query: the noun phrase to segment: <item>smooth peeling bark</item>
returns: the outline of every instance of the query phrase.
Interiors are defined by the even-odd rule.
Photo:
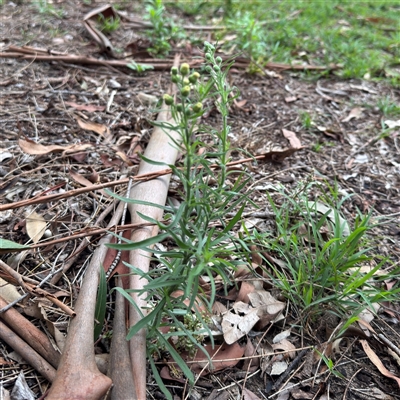
[[[129,346],[126,337],[127,333],[125,319],[125,299],[121,293],[117,291],[116,294],[112,341],[110,353],[110,361],[108,369],[108,374],[111,378],[113,382],[113,386],[110,393],[111,400],[137,400],[132,371],[131,363],[129,355]],[[118,286],[122,288],[122,279],[118,278]]]
[[[130,353],[137,396],[138,399],[146,399],[146,331],[143,329],[136,334],[130,341]],[[167,164],[174,164],[176,160],[178,152],[170,137],[160,128],[156,127],[154,130],[149,143],[144,154],[146,158]],[[133,187],[130,194],[130,198],[155,203],[161,205],[165,205],[170,181],[170,175],[165,175],[147,182],[140,182]],[[163,212],[160,208],[135,204],[128,204],[132,223],[143,222],[145,221],[137,215],[138,211],[147,216],[160,220],[163,216]],[[150,258],[151,254],[141,250],[130,252],[130,263],[145,272],[149,270]],[[159,227],[149,226],[134,230],[131,236],[131,240],[135,242],[143,240],[157,235]],[[130,289],[141,289],[148,282],[133,273],[130,277]],[[165,169],[166,167],[149,164],[143,161],[140,165],[138,174],[157,171]],[[141,318],[135,307],[131,304],[129,309],[130,325],[135,325]],[[139,296],[133,292],[131,295],[138,306],[143,309],[147,304],[145,300],[146,294]],[[157,122],[173,122],[168,111],[164,111],[159,114]],[[173,137],[175,141],[179,142],[180,138],[178,132],[168,131],[168,134]]]
[[[112,236],[108,235],[100,240],[87,269],[75,308],[76,316],[71,321],[64,349],[54,382],[46,398],[48,400],[95,400],[103,398],[113,383],[110,378],[100,372],[95,362],[94,345],[94,319],[98,285],[99,281],[99,272],[105,257],[107,250],[106,244],[110,242]],[[121,202],[108,225],[110,227],[117,224],[121,218],[123,206]]]

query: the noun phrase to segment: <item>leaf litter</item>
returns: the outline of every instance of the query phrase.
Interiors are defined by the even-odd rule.
[[[252,154],[274,152],[268,164],[259,164],[252,172],[254,181],[265,179],[272,185],[284,184],[289,187],[311,174],[331,181],[337,177],[342,185],[341,191],[356,195],[346,203],[345,213],[350,219],[358,208],[368,212],[373,206],[376,216],[389,216],[383,224],[375,228],[375,232],[383,237],[380,251],[383,256],[400,257],[399,234],[392,234],[399,226],[397,217],[400,211],[399,192],[399,151],[396,132],[398,121],[385,118],[374,106],[382,93],[393,94],[392,89],[378,83],[321,79],[319,89],[329,87],[331,97],[317,93],[315,84],[302,81],[290,74],[264,77],[249,77],[240,72],[234,72],[231,78],[241,91],[241,97],[237,99],[232,115],[233,144]],[[76,183],[85,184],[82,178],[95,169],[101,182],[110,181],[121,175],[120,164],[115,162],[118,150],[124,154],[130,147],[132,130],[140,139],[141,146],[146,147],[148,127],[142,116],[152,117],[137,89],[152,99],[160,97],[168,78],[151,72],[144,77],[130,76],[123,72],[104,69],[86,71],[76,67],[78,81],[83,83],[82,72],[93,77],[98,98],[87,105],[83,88],[71,79],[64,80],[68,67],[31,63],[19,78],[24,90],[43,91],[35,101],[43,102],[45,111],[39,111],[35,119],[22,117],[31,115],[29,105],[19,102],[19,88],[12,79],[4,86],[3,95],[7,95],[9,113],[3,112],[2,152],[8,156],[1,159],[0,171],[7,181],[15,170],[22,183],[29,182],[29,191],[23,194],[26,198],[55,186],[60,178],[67,179],[72,167],[77,167]],[[287,371],[295,372],[292,360],[305,343],[296,335],[288,334],[300,324],[306,329],[306,342],[315,358],[309,367],[322,388],[330,371],[324,368],[317,369],[316,355],[311,346],[323,351],[322,336],[317,323],[308,331],[308,321],[294,321],[289,314],[279,320],[287,304],[278,300],[264,288],[244,281],[238,281],[239,290],[232,294],[233,305],[227,307],[223,298],[215,315],[222,317],[220,324],[225,343],[207,351],[214,359],[213,366],[199,353],[193,361],[188,355],[187,362],[196,373],[222,378],[223,383],[215,384],[221,388],[230,385],[230,374],[235,379],[250,366],[241,357],[255,357],[263,364],[264,380],[255,375],[247,381],[242,393],[243,398],[256,399],[259,389],[263,391]],[[109,203],[97,208],[88,195],[47,205],[27,217],[15,210],[11,221],[5,220],[1,225],[5,236],[0,247],[7,250],[12,243],[26,245],[29,237],[35,242],[40,241],[49,220],[54,219],[56,223],[48,225],[53,237],[73,234],[75,228],[82,228]],[[61,248],[51,247],[45,255],[45,263],[41,264],[40,255],[30,250],[22,266],[21,275],[32,276],[31,267],[39,265],[40,273],[46,275],[53,265],[62,265],[74,252],[75,245],[71,243]],[[313,398],[319,389],[306,381],[309,376],[297,373],[281,386],[278,398]],[[360,344],[381,373],[395,381],[399,379],[382,364],[381,358],[390,364],[390,370],[397,369],[381,350],[378,357],[363,340],[354,345],[338,350],[355,360],[362,355]],[[341,364],[338,356],[338,370],[352,378],[356,388],[371,387],[375,370],[366,366],[360,380],[355,365]],[[324,137],[315,129],[304,129],[298,117],[304,109],[314,114],[318,126],[339,126],[344,140],[324,130]],[[80,260],[77,266],[71,270],[69,278],[73,285],[73,292],[65,280],[60,287],[72,296],[79,288],[84,261]],[[385,155],[381,154],[374,142],[369,140],[376,137],[376,128],[383,121],[392,132],[381,140],[388,146]],[[61,332],[66,333],[68,318],[65,312],[51,310],[46,317]],[[113,100],[112,125],[100,97],[110,98],[108,87],[116,90]],[[391,332],[379,316],[370,322],[398,343],[398,331]],[[345,383],[332,376],[331,382],[331,398],[337,398],[334,393],[345,393]],[[253,202],[265,208],[267,201],[265,188],[254,191]],[[7,389],[16,388],[25,381],[5,372]],[[59,79],[64,89],[52,90],[40,83],[48,78]],[[62,102],[83,113],[84,119],[77,117],[73,120],[61,107]],[[14,60],[4,64],[6,76],[12,76],[19,63]],[[279,80],[283,80],[298,94],[300,90],[304,95],[288,97]],[[335,97],[344,95],[360,106],[349,109],[344,100],[338,101]],[[128,136],[127,143],[117,150],[113,145],[115,139]],[[388,394],[395,387],[383,379],[379,384]],[[39,376],[40,384],[36,394],[44,393],[48,383]],[[199,384],[198,388],[206,399],[212,390]],[[97,345],[97,351],[104,352],[108,344],[105,339]],[[8,360],[10,348],[2,344],[2,357]],[[28,70],[40,77],[37,82],[28,81]],[[43,45],[54,47],[50,37],[42,37]],[[398,324],[399,310],[393,307],[392,317]],[[322,151],[316,152],[310,150],[315,143],[321,144]],[[112,82],[117,79],[125,90],[119,90]],[[349,135],[355,135],[357,142],[352,145],[348,139]],[[13,107],[19,111],[20,119],[13,118]],[[365,155],[354,155],[364,145]],[[90,247],[82,253],[83,259],[90,255]],[[175,380],[167,367],[166,379]],[[72,189],[70,182],[66,188],[57,188],[58,192]],[[19,200],[21,195],[16,193],[10,201]],[[289,142],[291,151],[282,137],[282,132]],[[77,153],[84,154],[80,159],[71,157]],[[295,380],[299,387],[288,389]],[[325,356],[332,357],[331,352],[327,350]],[[353,162],[346,161],[347,156],[353,158]],[[26,233],[22,226],[26,218]],[[101,137],[95,139],[90,131]],[[50,104],[47,96],[54,96]],[[302,146],[307,149],[295,153]],[[218,119],[214,114],[209,119]],[[35,137],[39,133],[40,143]]]

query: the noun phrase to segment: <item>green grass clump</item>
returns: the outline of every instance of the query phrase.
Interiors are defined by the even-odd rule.
[[[337,187],[321,187],[312,181],[302,185],[292,193],[285,193],[283,189],[278,191],[282,201],[280,206],[269,196],[271,207],[276,216],[276,232],[263,234],[253,232],[254,241],[265,251],[279,262],[275,263],[265,258],[267,265],[266,271],[275,286],[279,288],[288,299],[298,316],[315,318],[327,311],[332,311],[345,320],[355,317],[364,309],[368,307],[372,310],[375,302],[395,300],[400,292],[399,288],[389,291],[384,288],[383,281],[390,275],[395,276],[397,272],[384,270],[388,260],[380,258],[374,251],[374,245],[368,238],[367,234],[372,227],[370,223],[370,215],[357,217],[352,228],[339,211],[346,198],[339,200]],[[310,194],[317,190],[322,193],[317,200],[309,200]],[[362,272],[360,267],[371,266],[369,272]]]
[[[334,72],[344,78],[383,78],[394,84],[399,84],[400,77],[390,73],[390,66],[399,62],[400,56],[398,43],[400,10],[399,3],[394,1],[379,1],[370,0],[359,2],[338,0],[324,1],[313,0],[305,2],[301,0],[260,2],[251,0],[246,2],[226,1],[205,2],[201,1],[191,1],[191,8],[198,10],[197,17],[207,25],[212,17],[217,24],[226,26],[225,30],[216,32],[216,36],[225,50],[232,51],[233,44],[237,52],[242,51],[258,65],[262,65],[269,61],[286,63],[322,65],[326,66],[335,65],[341,67]],[[313,76],[318,76],[327,72],[314,72]],[[183,0],[175,3],[185,8]],[[229,40],[224,39],[229,35]]]
[[[99,21],[101,31],[106,33],[110,33],[116,31],[120,26],[120,19],[118,16],[114,18],[115,17],[106,17],[105,18],[103,14],[100,14],[98,18],[98,23]]]

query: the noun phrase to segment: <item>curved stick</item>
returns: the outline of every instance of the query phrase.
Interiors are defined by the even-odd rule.
[[[47,397],[48,400],[97,400],[104,396],[112,384],[111,379],[99,371],[95,362],[94,347],[94,318],[98,283],[99,279],[99,271],[107,251],[105,244],[110,241],[112,235],[108,235],[101,239],[88,267],[84,279],[75,309],[77,315],[71,321],[65,346],[60,362],[56,377]],[[124,204],[120,203],[108,226],[116,225],[121,217]]]
[[[16,310],[13,308],[9,309],[0,315],[0,320],[3,319],[11,329],[19,335],[28,344],[54,367],[58,366],[61,354],[55,350],[46,335]],[[0,309],[6,306],[8,304],[0,295]],[[23,356],[24,356],[24,352],[18,349],[14,349]]]
[[[9,346],[18,351],[19,354],[37,371],[50,382],[54,380],[56,373],[55,369],[34,350],[26,343],[5,324],[0,321],[0,339],[4,340]]]

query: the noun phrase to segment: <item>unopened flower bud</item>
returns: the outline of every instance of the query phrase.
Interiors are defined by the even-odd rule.
[[[211,51],[215,49],[215,48],[212,44],[207,41],[206,42],[205,40],[204,45],[208,52],[209,49],[210,51],[211,49]]]
[[[209,61],[213,58],[212,57],[211,53],[206,53],[205,56],[206,60]]]
[[[172,75],[171,77],[171,81],[174,83],[178,83],[179,81],[179,77],[176,75]]]
[[[181,71],[182,76],[184,76],[188,75],[190,71],[190,67],[189,64],[185,63],[183,63],[180,68],[180,73]]]
[[[166,105],[172,105],[174,101],[173,97],[169,96],[171,95],[165,94],[163,95],[163,99]]]
[[[188,85],[190,84],[190,80],[186,77],[182,80],[183,85],[187,86]]]
[[[190,87],[188,86],[184,86],[181,90],[181,94],[183,97],[187,97],[189,95],[190,91]]]
[[[183,111],[183,107],[181,103],[180,103],[176,105],[176,108],[177,112],[182,112]]]
[[[207,65],[205,68],[206,72],[211,73],[212,69],[211,66]]]
[[[171,70],[171,74],[173,75],[177,75],[178,73],[178,68],[176,67],[172,67]]]
[[[222,59],[219,55],[217,58],[216,56],[216,62],[220,65],[222,63]]]
[[[201,102],[197,102],[199,103],[194,104],[192,108],[195,113],[199,113],[203,108],[203,106]]]
[[[214,65],[213,68],[215,72],[220,72],[220,67],[218,65]]]
[[[193,84],[195,84],[198,80],[200,78],[200,74],[197,72],[192,73],[189,77],[189,81]]]

